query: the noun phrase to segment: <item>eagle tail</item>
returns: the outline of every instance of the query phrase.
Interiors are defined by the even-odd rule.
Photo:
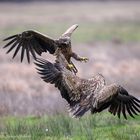
[[[83,116],[89,109],[90,111],[90,106],[88,105],[89,106],[77,104],[75,106],[71,106],[68,108],[70,116],[72,116],[74,118],[79,118]]]

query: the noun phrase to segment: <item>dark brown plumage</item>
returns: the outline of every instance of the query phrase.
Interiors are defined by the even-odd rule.
[[[105,85],[105,80],[103,76],[99,74],[89,79],[82,79],[75,75],[70,71],[65,68],[66,62],[64,57],[62,54],[57,57],[57,62],[53,64],[48,61],[41,59],[37,59],[35,63],[37,66],[38,73],[42,76],[41,77],[45,82],[53,84],[59,89],[62,96],[68,103],[69,105],[69,110],[73,117],[80,117],[84,115],[88,110],[90,110],[92,114],[103,111],[103,110],[108,108],[108,111],[112,113],[113,115],[117,115],[120,119],[120,115],[123,114],[124,118],[127,119],[127,113],[132,117],[134,117],[134,115],[138,115],[139,112],[140,114],[140,101],[136,98],[133,96],[128,94],[128,93],[124,88],[117,84]]]
[[[77,70],[73,63],[72,64],[71,57],[79,61],[85,61],[89,60],[87,58],[78,56],[77,54],[72,51],[71,44],[71,36],[73,32],[78,26],[76,23],[75,25],[71,26],[68,30],[57,39],[55,40],[43,34],[33,30],[29,30],[25,31],[20,34],[17,34],[6,38],[4,41],[10,41],[2,48],[6,48],[9,47],[9,50],[6,52],[8,53],[12,51],[15,47],[15,51],[13,55],[13,59],[16,56],[20,49],[21,49],[21,62],[23,61],[25,53],[26,53],[27,59],[29,63],[30,61],[30,54],[32,55],[34,59],[36,59],[36,55],[40,55],[44,52],[48,52],[51,54],[55,54],[56,50],[60,49],[62,53],[65,57],[69,64],[71,64],[75,73],[77,72]]]

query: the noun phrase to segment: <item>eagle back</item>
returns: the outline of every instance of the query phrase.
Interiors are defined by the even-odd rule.
[[[96,92],[98,92],[104,85],[105,87],[105,81],[104,77],[100,74],[97,75],[92,78],[87,80],[83,80],[82,89],[83,94],[85,95],[96,94]]]

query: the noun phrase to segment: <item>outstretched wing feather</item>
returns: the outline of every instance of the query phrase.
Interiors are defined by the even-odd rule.
[[[21,50],[21,62],[22,62],[24,58],[24,53],[26,49],[26,52],[27,60],[30,64],[30,56],[28,52],[31,52],[31,54],[35,60],[36,58],[36,54],[40,55],[44,52],[48,52],[47,51],[52,54],[56,52],[55,51],[58,45],[56,41],[47,36],[36,31],[30,30],[26,31],[25,31],[20,34],[14,35],[6,38],[2,41],[10,41],[2,48],[10,47],[10,49],[6,52],[8,53],[12,51],[14,47],[15,49],[16,47],[16,50],[13,56],[13,58],[16,56],[19,50],[19,48],[23,48]]]
[[[140,105],[140,101],[136,98],[133,96],[128,94],[128,93],[125,89],[121,87],[121,91],[120,89],[121,92],[116,91],[118,92],[116,92],[116,96],[115,96],[112,98],[111,99],[108,95],[109,100],[111,103],[108,111],[115,115],[116,115],[116,112],[119,119],[121,115],[121,112],[126,120],[127,119],[126,110],[130,116],[134,118],[134,115],[138,115],[139,112],[140,114],[140,109],[139,111]],[[111,94],[110,91],[109,94]]]
[[[24,53],[26,48],[25,43],[27,42],[23,42],[22,48],[21,51],[21,62],[22,62],[24,57]]]
[[[13,50],[18,43],[18,40],[16,41],[15,42],[9,49],[6,53],[8,54],[11,50]]]
[[[19,50],[22,45],[22,42],[20,41],[14,53],[12,58],[14,58],[17,54]]]
[[[126,104],[122,104],[122,113],[125,119],[127,120],[126,111]]]
[[[8,37],[2,40],[5,41],[6,41],[14,38],[18,36],[18,34],[14,35]]]
[[[17,38],[15,38],[13,39],[4,46],[3,48],[5,48],[12,44],[16,41],[17,41]]]
[[[30,63],[30,54],[29,53],[30,52],[29,50],[29,47],[28,46],[26,48],[27,61],[28,61],[28,63]],[[33,55],[31,51],[31,54]],[[34,56],[33,57],[34,57]],[[35,59],[35,58],[34,58]]]

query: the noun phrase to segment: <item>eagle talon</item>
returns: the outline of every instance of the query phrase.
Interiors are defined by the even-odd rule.
[[[81,57],[80,61],[83,61],[86,62],[90,60],[86,57]]]
[[[75,67],[71,64],[68,64],[67,66],[69,70],[73,70],[74,68]]]

